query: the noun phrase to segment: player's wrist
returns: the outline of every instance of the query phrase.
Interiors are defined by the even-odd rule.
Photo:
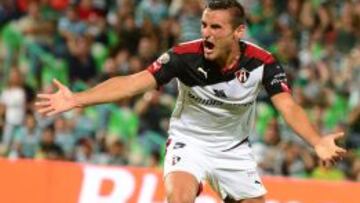
[[[78,94],[73,94],[72,99],[73,108],[80,108],[84,107],[84,104],[82,103],[80,98]]]
[[[309,140],[309,144],[314,148],[315,148],[320,144],[321,140],[321,139],[320,135],[315,135],[317,136],[313,136],[313,138]]]

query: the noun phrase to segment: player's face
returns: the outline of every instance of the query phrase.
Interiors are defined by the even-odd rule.
[[[226,59],[232,51],[238,44],[239,37],[242,37],[243,27],[234,29],[231,23],[232,18],[231,13],[227,10],[224,9],[216,10],[207,9],[204,10],[202,17],[202,25],[201,30],[204,41],[204,55],[206,59],[211,60]]]

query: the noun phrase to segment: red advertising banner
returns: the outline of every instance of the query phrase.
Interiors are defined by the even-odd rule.
[[[13,160],[0,159],[0,202],[9,203],[103,203],[161,203],[166,202],[162,180],[161,171],[154,169],[145,168],[117,167],[85,165],[75,163],[26,160]],[[344,182],[332,182],[308,180],[304,180],[270,177],[264,177],[264,182],[269,192],[267,196],[267,203],[360,203],[360,183]],[[214,203],[221,202],[210,188],[206,186],[204,191],[198,198],[196,203]]]

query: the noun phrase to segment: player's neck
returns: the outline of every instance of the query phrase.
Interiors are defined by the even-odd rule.
[[[224,57],[221,57],[217,62],[219,66],[220,66],[222,71],[226,71],[235,68],[233,67],[237,64],[240,57],[241,53],[239,46],[235,46],[237,47],[232,47],[234,48],[228,51],[230,52],[225,53]]]

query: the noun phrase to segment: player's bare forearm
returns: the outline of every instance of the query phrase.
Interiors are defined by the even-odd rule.
[[[74,94],[74,99],[76,102],[77,106],[85,106],[97,104],[117,101],[122,99],[127,98],[154,88],[156,87],[156,82],[152,75],[146,70],[132,75],[126,76],[120,76],[109,79],[88,90]]]
[[[295,132],[312,146],[314,146],[318,143],[321,138],[319,132],[315,129],[311,123],[302,107],[297,104],[292,98],[290,94],[286,93],[281,93],[272,97],[271,99],[276,108],[280,112],[287,123]]]
[[[154,88],[156,86],[156,82],[154,78],[151,73],[146,70],[129,76],[119,77],[115,77],[108,80],[88,90],[79,93],[75,93],[71,92],[69,88],[65,86],[55,79],[54,78],[54,83],[59,91],[52,93],[41,93],[37,95],[38,100],[35,104],[39,113],[49,116],[68,111],[74,108],[103,103],[116,101],[128,97],[130,97]]]
[[[308,118],[305,112],[292,98],[290,94],[286,93],[281,93],[273,96],[271,99],[275,106],[281,113],[285,120],[292,128],[296,133],[310,144],[314,149],[321,162],[324,166],[328,166],[332,165],[342,157],[346,152],[346,150],[336,145],[335,141],[340,138],[345,134],[343,132],[339,132],[331,134],[327,134],[326,136],[321,136],[317,130],[313,127]]]

